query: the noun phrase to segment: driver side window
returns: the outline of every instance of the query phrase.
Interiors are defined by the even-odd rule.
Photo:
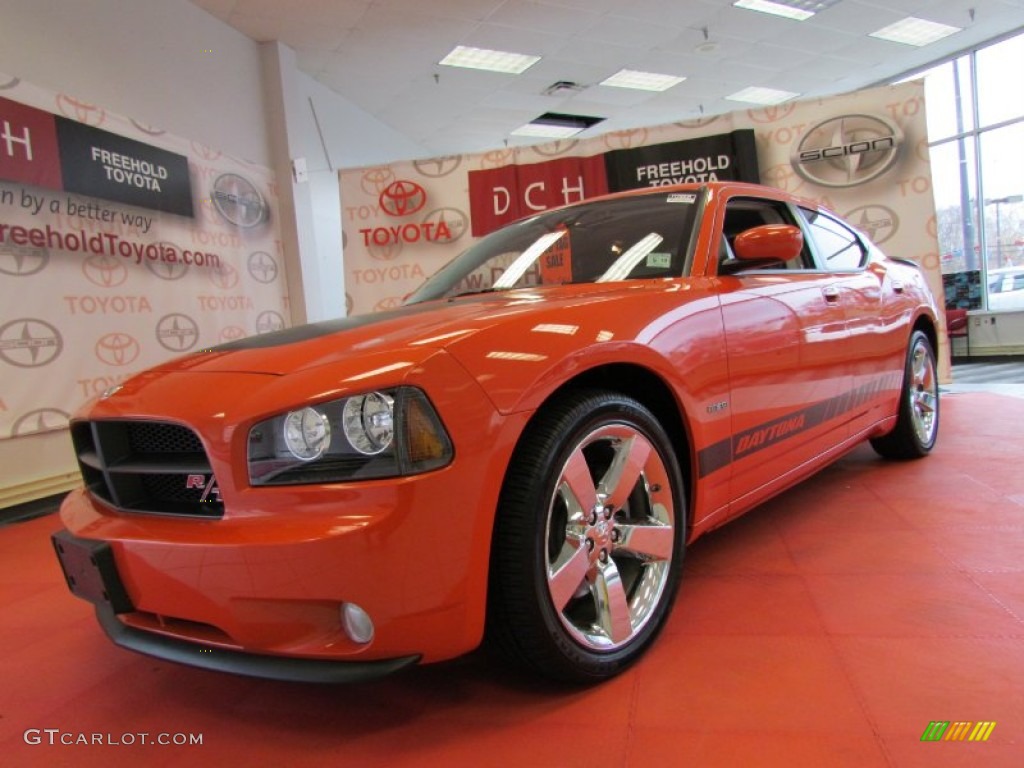
[[[736,237],[748,229],[767,224],[775,224],[796,225],[793,215],[785,204],[773,201],[745,198],[733,198],[727,202],[726,211],[719,251],[718,275],[723,275],[756,269],[793,270],[807,270],[814,269],[814,263],[806,243],[798,257],[787,261],[778,260],[774,262],[756,263],[743,262],[735,258],[732,245]]]

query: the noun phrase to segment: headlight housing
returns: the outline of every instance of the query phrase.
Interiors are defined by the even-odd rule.
[[[250,482],[253,486],[325,483],[410,475],[441,468],[451,462],[453,451],[451,442],[436,412],[424,393],[413,387],[402,386],[301,407],[260,422],[251,428],[248,438],[248,465]]]

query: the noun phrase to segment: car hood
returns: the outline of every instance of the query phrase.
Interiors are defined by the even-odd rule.
[[[369,354],[409,348],[440,349],[522,315],[606,302],[625,291],[634,291],[641,286],[635,283],[629,286],[571,286],[547,288],[540,290],[520,290],[427,302],[377,313],[349,317],[300,326],[272,333],[255,336],[197,352],[159,366],[156,371],[225,372],[283,375],[334,363],[357,354]]]

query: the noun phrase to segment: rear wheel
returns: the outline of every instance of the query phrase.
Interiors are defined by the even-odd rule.
[[[939,397],[937,373],[934,351],[926,334],[921,331],[914,331],[909,343],[896,427],[889,434],[871,440],[872,447],[884,458],[907,459],[923,457],[931,451],[937,438],[939,423]]]
[[[516,450],[503,487],[494,534],[488,623],[489,635],[509,657],[549,677],[576,682],[596,682],[620,672],[645,650],[664,622],[677,590],[682,558],[685,520],[681,474],[670,441],[653,415],[636,400],[611,392],[591,391],[556,400],[539,415]]]

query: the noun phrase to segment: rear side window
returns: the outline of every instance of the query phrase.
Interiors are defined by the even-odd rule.
[[[812,239],[815,250],[823,267],[830,271],[846,271],[859,269],[864,266],[867,260],[867,253],[857,235],[848,227],[838,220],[824,213],[800,208],[808,224],[807,231]]]

